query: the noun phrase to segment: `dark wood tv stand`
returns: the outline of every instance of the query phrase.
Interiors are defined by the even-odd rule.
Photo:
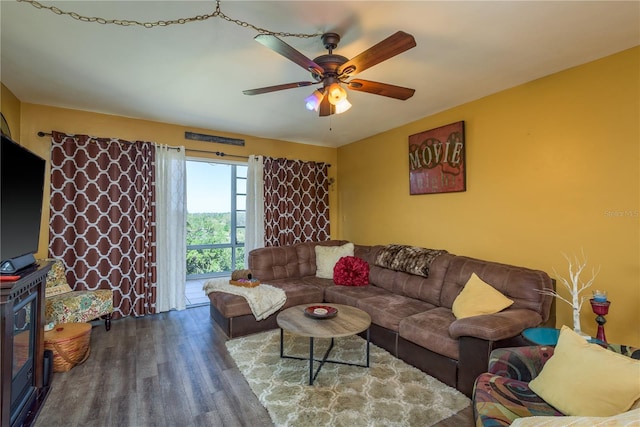
[[[35,266],[20,274],[21,278],[14,282],[0,282],[0,317],[2,321],[2,327],[0,331],[0,360],[2,380],[0,398],[0,426],[30,426],[34,421],[49,392],[49,384],[44,384],[44,312],[46,276],[53,263],[48,262],[39,262]]]

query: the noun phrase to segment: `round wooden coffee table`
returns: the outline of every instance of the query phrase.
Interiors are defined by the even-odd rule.
[[[314,304],[304,304],[288,308],[279,313],[277,317],[277,323],[280,328],[280,357],[301,360],[309,360],[309,385],[312,385],[324,363],[334,363],[354,366],[369,367],[370,345],[370,338],[369,329],[371,322],[370,316],[364,311],[354,307],[338,304],[316,303]],[[334,345],[334,339],[358,334],[366,330],[366,364],[359,364],[327,359]],[[284,355],[284,331],[301,336],[309,337],[309,358],[293,356]],[[314,306],[327,306],[337,309],[337,313],[334,317],[326,318],[313,318],[304,313],[306,308]],[[322,359],[318,360],[314,358],[314,338],[330,338],[331,342]],[[314,373],[314,361],[318,361],[320,364]]]

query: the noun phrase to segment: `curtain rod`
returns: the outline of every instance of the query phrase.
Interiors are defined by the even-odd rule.
[[[214,154],[220,157],[230,157],[247,159],[250,157],[246,156],[229,154],[219,151],[213,151],[193,149],[185,148],[185,151],[192,152],[197,152],[201,153]],[[40,137],[48,136],[52,136],[52,133],[40,131],[36,134]],[[179,147],[174,147],[168,146],[169,149],[181,150]]]
[[[201,153],[214,154],[220,157],[230,157],[248,159],[250,158],[248,156],[228,154],[218,151],[211,151],[185,148],[185,151],[192,152],[197,152]],[[48,136],[52,136],[52,133],[42,132],[44,131],[40,131],[36,133],[40,137]],[[179,150],[179,147],[169,147],[167,148]],[[331,167],[331,164],[327,164],[328,167]]]

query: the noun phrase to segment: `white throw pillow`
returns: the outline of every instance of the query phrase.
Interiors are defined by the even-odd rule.
[[[315,246],[316,264],[316,277],[320,278],[333,279],[333,273],[334,267],[340,258],[347,256],[354,256],[354,243],[347,243],[341,246],[323,246],[319,245]]]

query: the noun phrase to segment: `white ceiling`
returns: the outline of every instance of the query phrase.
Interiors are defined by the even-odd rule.
[[[363,72],[356,77],[417,89],[415,95],[406,102],[351,90],[348,96],[354,107],[345,114],[321,117],[304,109],[303,100],[315,87],[303,87],[254,96],[243,95],[242,90],[313,79],[304,69],[253,40],[257,32],[216,17],[200,22],[147,29],[82,22],[13,0],[0,0],[1,42],[0,79],[21,101],[178,124],[181,125],[310,144],[337,147],[407,123],[483,96],[636,46],[640,44],[640,1],[587,1],[468,1],[221,1],[220,8],[226,16],[275,32],[306,33],[338,32],[343,38],[334,53],[351,58],[401,29],[415,37],[418,46]],[[42,2],[80,15],[150,22],[203,15],[215,11],[215,1],[104,1],[86,0]],[[326,53],[319,38],[304,39],[288,37],[283,40],[310,58]]]

